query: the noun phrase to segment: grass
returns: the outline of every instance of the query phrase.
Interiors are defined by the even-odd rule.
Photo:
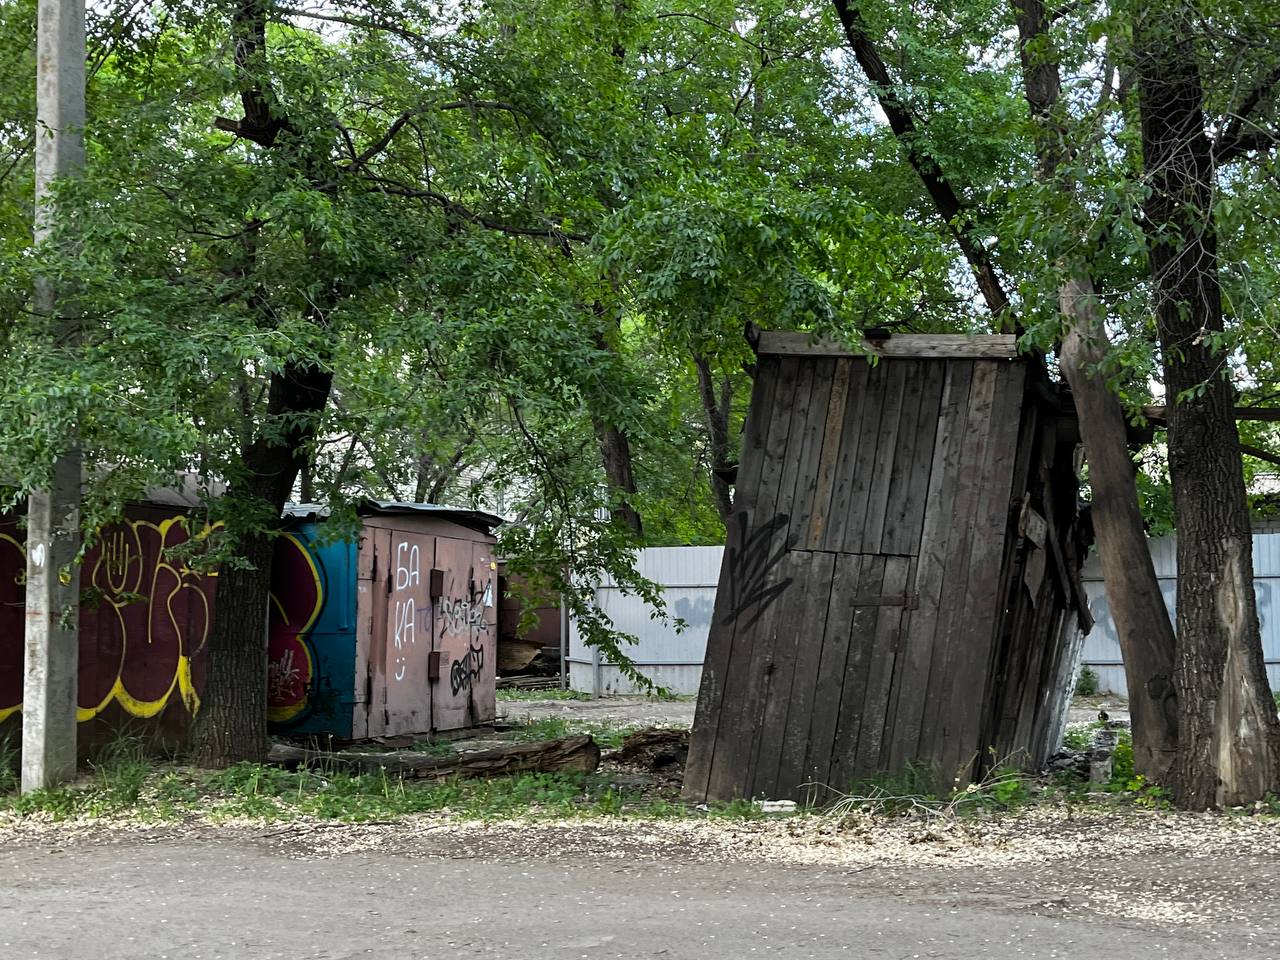
[[[592,699],[590,694],[573,690],[555,688],[551,689],[529,690],[514,688],[497,689],[496,696],[499,701],[582,701]]]

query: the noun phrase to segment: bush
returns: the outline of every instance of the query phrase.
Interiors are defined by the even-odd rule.
[[[1076,696],[1092,696],[1098,693],[1099,689],[1099,678],[1097,674],[1093,669],[1086,665],[1082,669],[1076,684],[1075,693]]]

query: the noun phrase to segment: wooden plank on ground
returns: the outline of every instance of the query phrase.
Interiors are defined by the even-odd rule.
[[[939,419],[931,456],[930,476],[918,550],[918,566],[915,584],[920,606],[908,616],[904,641],[905,656],[899,666],[901,691],[892,723],[888,768],[895,770],[922,759],[921,743],[936,653],[935,639],[940,623],[952,614],[942,607],[944,589],[950,573],[948,558],[949,538],[958,525],[954,507],[959,485],[958,469],[966,441],[967,417],[972,380],[973,364],[947,363]]]
[[[812,503],[807,516],[807,525],[799,529],[804,531],[799,544],[807,549],[819,549],[823,545],[826,526],[831,511],[844,424],[849,405],[848,401],[852,367],[855,361],[849,357],[836,360],[826,420],[823,431],[821,452]]]
[[[887,373],[877,441],[877,452],[868,493],[865,519],[859,530],[850,529],[846,531],[845,551],[853,553],[874,554],[880,551],[891,487],[894,478],[894,465],[901,452],[899,444],[903,441],[902,422],[907,421],[914,423],[914,408],[918,406],[920,362],[908,360],[894,360],[883,363]]]
[[[867,709],[867,690],[870,672],[875,660],[875,626],[881,607],[858,603],[864,598],[876,598],[882,593],[885,567],[885,557],[869,556],[862,558],[859,581],[849,626],[849,647],[839,693],[828,702],[819,702],[818,709],[835,713],[834,729],[828,737],[824,726],[821,739],[815,736],[814,749],[830,751],[824,772],[820,763],[817,768],[822,774],[820,781],[837,791],[846,792],[861,773],[856,769],[856,747],[863,723],[871,719]]]
[[[826,337],[817,338],[805,333],[766,331],[761,333],[757,351],[761,355],[775,354],[797,356],[850,356],[873,355],[884,358],[993,359],[1013,360],[1017,357],[1016,335],[912,334],[896,334],[883,341],[872,342],[862,339],[856,352],[842,342]]]
[[[784,376],[779,358],[761,357],[759,363],[745,430],[739,470],[739,482],[735,498],[735,514],[729,525],[712,620],[710,627],[696,710],[690,737],[690,752],[686,763],[683,793],[686,800],[704,802],[725,698],[728,667],[733,647],[734,619],[731,615],[731,583],[735,570],[730,558],[740,556],[747,540],[760,475],[766,456],[765,448],[777,401],[786,399],[788,389],[794,390],[794,364],[787,380]]]
[[[882,553],[896,555],[918,555],[933,460],[933,446],[939,423],[941,399],[946,378],[946,363],[933,360],[919,362],[921,391],[916,410],[914,424],[908,427],[905,423],[900,435],[886,512],[884,532],[879,549]]]

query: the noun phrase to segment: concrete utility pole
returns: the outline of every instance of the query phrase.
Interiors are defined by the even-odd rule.
[[[23,792],[44,788],[74,777],[76,769],[79,573],[75,560],[80,544],[81,453],[74,429],[55,463],[51,488],[33,492],[28,500],[25,650],[21,787]],[[37,118],[35,164],[35,240],[38,245],[48,240],[58,213],[49,194],[53,181],[75,175],[84,165],[85,81],[85,0],[39,0],[37,48]],[[49,280],[38,280],[33,301],[38,314],[53,317],[57,308],[57,291]],[[72,318],[62,318],[51,324],[50,350],[76,340],[78,323]]]

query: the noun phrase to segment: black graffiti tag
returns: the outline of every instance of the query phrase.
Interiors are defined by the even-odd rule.
[[[462,689],[470,687],[473,681],[481,675],[484,663],[484,650],[483,646],[470,645],[466,654],[460,659],[452,662],[450,670],[450,684],[452,693],[455,697]]]
[[[757,621],[765,611],[792,583],[792,578],[770,583],[771,572],[787,551],[785,536],[791,518],[785,514],[776,515],[767,523],[748,535],[749,516],[745,511],[738,514],[738,530],[729,547],[729,575],[730,611],[719,621],[722,626],[729,625],[755,607],[754,612],[740,627],[749,627]],[[784,535],[774,548],[774,539],[780,533]]]

